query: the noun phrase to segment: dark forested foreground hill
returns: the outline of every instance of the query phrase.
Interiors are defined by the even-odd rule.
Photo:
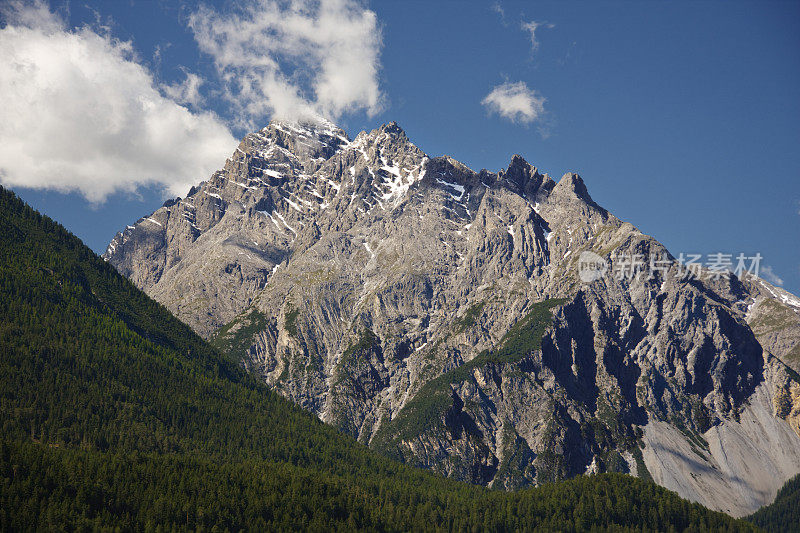
[[[778,533],[783,532],[789,533],[800,531],[800,474],[788,481],[778,492],[774,502],[762,508],[748,518],[749,520],[770,532]]]
[[[70,530],[118,526],[125,530],[153,529],[160,525],[172,529],[227,529],[534,530],[750,530],[753,526],[688,502],[651,483],[621,475],[596,475],[513,493],[497,492],[444,479],[381,457],[274,394],[220,354],[94,254],[65,229],[26,206],[11,193],[0,188],[0,530],[9,531],[40,529]]]

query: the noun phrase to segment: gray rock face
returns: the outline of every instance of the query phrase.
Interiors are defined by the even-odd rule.
[[[351,140],[334,125],[275,123],[246,137],[226,165],[209,180],[115,236],[104,257],[201,334],[242,359],[244,365],[284,395],[367,444],[407,461],[455,478],[509,490],[594,471],[621,471],[647,477],[713,508],[742,515],[769,501],[784,480],[800,470],[800,356],[800,300],[756,278],[686,279],[664,246],[596,205],[579,175],[567,173],[557,183],[518,156],[501,172],[475,171],[448,157],[427,157],[394,122]],[[662,269],[630,276],[616,276],[632,253],[665,258]],[[578,269],[583,252],[595,253],[610,270],[594,282],[582,281]],[[751,476],[752,464],[770,475]]]
[[[168,201],[162,208],[116,235],[104,256],[122,273],[206,337],[231,320],[247,307],[263,287],[273,270],[304,242],[299,234],[307,222],[308,214],[325,206],[326,199],[335,196],[337,184],[322,177],[312,177],[328,159],[349,141],[341,130],[330,124],[313,124],[299,125],[276,122],[259,132],[246,136],[223,169],[190,191],[186,198]]]

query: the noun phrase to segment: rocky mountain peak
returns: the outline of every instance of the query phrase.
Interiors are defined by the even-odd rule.
[[[274,119],[261,131],[268,130],[273,128],[291,131],[296,134],[310,136],[339,136],[346,137],[346,133],[342,129],[332,122],[320,117],[308,117],[306,118],[299,118],[294,120],[278,119]]]
[[[553,189],[553,196],[568,199],[577,199],[588,204],[596,206],[595,202],[593,201],[583,180],[577,173],[569,172],[562,176],[558,183]]]
[[[389,122],[389,123],[382,125],[379,129],[380,132],[398,136],[399,137],[407,138],[404,130],[400,127],[398,123],[394,121]]]
[[[507,169],[500,171],[498,175],[522,195],[530,200],[537,200],[547,196],[556,184],[548,175],[539,173],[538,169],[530,164],[520,154],[515,154],[512,158]]]
[[[509,165],[509,170],[516,168],[521,168],[531,170],[536,173],[536,168],[531,165],[524,158],[524,157],[519,154],[514,154]]]
[[[395,122],[391,122],[382,125],[378,128],[368,132],[364,131],[359,133],[354,141],[356,147],[378,146],[389,147],[393,146],[402,148],[414,146],[408,138],[404,130]]]
[[[516,154],[502,172],[475,172],[450,156],[428,157],[394,122],[360,134],[352,141],[331,123],[274,121],[261,131],[247,135],[225,166],[182,199],[170,202],[116,235],[103,257],[205,337],[213,337],[276,390],[359,440],[451,477],[506,489],[536,484],[600,469],[643,474],[649,469],[655,481],[721,510],[747,512],[789,474],[800,470],[800,385],[773,354],[791,357],[800,320],[790,296],[764,288],[730,289],[719,283],[683,280],[671,275],[622,277],[610,274],[625,255],[664,251],[664,246],[595,205],[581,176],[567,172],[558,183]],[[589,250],[607,264],[609,274],[591,284],[579,278],[580,257]],[[785,334],[772,331],[775,304],[798,326]],[[772,477],[756,479],[738,466],[752,463]],[[761,449],[797,450],[784,457],[749,453]],[[764,323],[758,342],[744,318]],[[727,473],[749,478],[745,492]],[[776,445],[752,435],[775,435]]]
[[[260,133],[264,141],[270,141],[280,148],[287,150],[293,154],[300,157],[317,160],[322,159],[328,159],[344,146],[349,144],[350,140],[342,129],[329,122],[322,119],[315,120],[307,119],[302,119],[297,121],[277,120],[271,121]]]

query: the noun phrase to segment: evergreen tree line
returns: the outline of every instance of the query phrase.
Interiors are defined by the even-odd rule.
[[[788,533],[800,531],[800,475],[797,475],[786,482],[783,487],[779,490],[773,503],[760,509],[748,518],[752,522],[770,532],[784,532]]]

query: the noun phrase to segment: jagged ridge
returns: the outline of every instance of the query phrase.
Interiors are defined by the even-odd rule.
[[[793,331],[800,331],[798,309],[760,280],[716,279],[697,281],[677,279],[672,270],[628,280],[610,276],[586,285],[576,275],[580,252],[593,251],[611,264],[627,253],[671,257],[662,245],[595,204],[580,176],[570,172],[556,182],[516,155],[503,172],[473,171],[449,157],[427,157],[394,122],[350,140],[332,126],[274,124],[246,137],[224,168],[184,199],[170,203],[114,239],[104,257],[206,337],[225,326],[217,344],[240,347],[243,363],[281,393],[345,431],[408,461],[459,479],[512,488],[597,470],[627,471],[649,477],[709,506],[742,515],[765,503],[785,478],[800,470],[800,441],[796,435],[800,395],[791,357]],[[433,380],[475,360],[484,351],[501,345],[503,337],[543,300],[563,298],[541,343],[519,360],[474,363],[450,387],[438,415],[410,433],[399,428],[391,438],[375,436],[408,418],[402,411]],[[783,329],[755,336],[748,323],[775,304],[788,313]]]

